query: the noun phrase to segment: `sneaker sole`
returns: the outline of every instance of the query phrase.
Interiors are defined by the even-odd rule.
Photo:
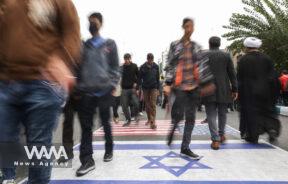
[[[109,159],[103,159],[104,162],[109,162],[113,160],[113,158]]]
[[[182,153],[180,153],[180,156],[190,158],[193,160],[201,160],[199,159],[203,158],[203,156],[195,157],[197,158],[193,157],[192,157]]]
[[[79,177],[85,175],[96,168],[95,167],[94,165],[93,167],[91,167],[87,169],[86,170],[79,173],[80,172],[76,172],[76,176]]]

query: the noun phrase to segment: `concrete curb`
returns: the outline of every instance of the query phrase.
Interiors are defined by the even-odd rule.
[[[277,111],[280,115],[287,116],[288,116],[288,107],[280,106],[276,106],[277,110]]]

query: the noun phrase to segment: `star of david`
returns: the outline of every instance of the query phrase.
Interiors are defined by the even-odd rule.
[[[144,158],[151,162],[141,167],[140,169],[163,169],[167,171],[177,177],[181,176],[183,173],[190,169],[213,169],[199,162],[199,160],[194,160],[188,157],[179,156],[181,155],[176,153],[172,151],[160,156],[144,156]],[[187,162],[188,163],[182,166],[168,166],[160,162],[166,158],[179,158]]]

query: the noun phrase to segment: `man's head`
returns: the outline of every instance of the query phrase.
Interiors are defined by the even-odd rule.
[[[152,53],[148,53],[147,55],[147,59],[148,63],[152,63],[154,60],[154,55]]]
[[[221,39],[219,37],[215,36],[214,36],[210,38],[209,41],[209,45],[210,49],[213,48],[219,48],[221,44]]]
[[[89,23],[89,30],[92,36],[94,36],[98,34],[100,29],[101,29],[103,21],[103,19],[102,14],[98,12],[95,12],[89,15],[91,16],[88,17]]]
[[[129,53],[125,53],[127,54],[124,54],[124,60],[125,64],[128,64],[132,62],[131,59],[131,55]]]
[[[288,71],[286,70],[282,70],[281,74],[282,72],[282,75],[288,75]]]
[[[190,38],[194,31],[194,23],[193,19],[189,18],[184,18],[182,23],[182,27],[184,30],[184,37],[189,38]]]
[[[255,37],[248,37],[244,40],[243,44],[245,47],[247,52],[255,50],[257,50],[261,47],[262,43],[263,42],[259,39]]]

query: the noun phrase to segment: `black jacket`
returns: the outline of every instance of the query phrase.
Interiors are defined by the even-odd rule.
[[[236,75],[232,60],[229,54],[219,50],[220,49],[211,49],[213,50],[209,50],[208,54],[209,62],[208,60],[209,66],[209,67],[214,77],[214,82],[216,86],[216,90],[214,94],[210,96],[203,98],[203,101],[206,102],[228,103],[232,102],[232,99],[231,92],[236,92],[238,91],[237,86],[237,82]]]
[[[159,89],[159,77],[160,79],[159,72],[159,66],[155,63],[153,62],[152,66],[149,66],[147,62],[140,67],[139,78],[139,84],[142,88],[143,89]]]
[[[138,84],[138,77],[139,73],[137,65],[133,63],[126,65],[125,64],[120,68],[122,69],[122,73],[121,88],[124,89],[133,89],[133,86],[135,83]]]

